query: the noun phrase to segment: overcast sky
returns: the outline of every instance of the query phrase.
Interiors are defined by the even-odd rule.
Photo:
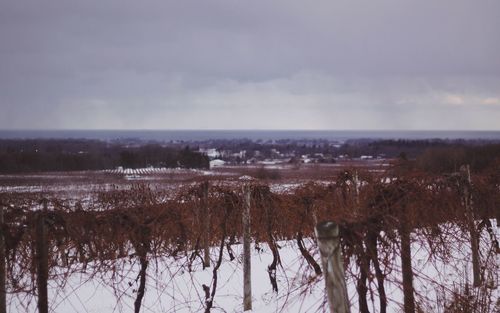
[[[197,1],[59,0],[42,1],[0,0],[0,129],[325,129],[455,129],[500,130],[500,0],[441,0],[437,1],[365,0],[334,1],[204,0]]]

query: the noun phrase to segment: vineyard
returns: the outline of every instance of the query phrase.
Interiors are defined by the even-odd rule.
[[[243,291],[235,297],[236,306],[228,308],[222,291],[230,279],[241,280],[241,245],[244,235],[245,208],[249,209],[249,230],[254,258],[266,258],[265,279],[252,289],[271,289],[266,303],[281,303],[268,306],[263,312],[287,311],[320,312],[328,310],[323,294],[309,306],[299,307],[297,303],[305,302],[324,286],[313,226],[322,221],[332,221],[339,225],[341,249],[352,312],[495,312],[499,310],[499,249],[497,224],[500,219],[500,176],[498,169],[471,175],[466,165],[457,174],[433,175],[396,165],[381,172],[371,172],[353,168],[340,172],[330,181],[310,182],[282,192],[273,191],[267,182],[243,177],[239,180],[205,179],[179,187],[173,195],[140,183],[127,190],[117,189],[101,191],[88,203],[35,193],[31,194],[2,193],[1,232],[3,243],[0,254],[5,270],[1,283],[5,287],[7,312],[43,311],[44,300],[49,312],[57,312],[62,299],[56,300],[50,295],[78,294],[78,288],[73,287],[75,277],[88,277],[79,281],[80,287],[95,281],[113,292],[114,311],[157,312],[219,312],[242,311]],[[196,279],[185,279],[186,272],[191,278],[200,273],[206,278],[203,283]],[[162,302],[145,300],[153,292]],[[293,276],[301,276],[300,282],[286,283]],[[234,278],[228,277],[228,268],[232,269]],[[178,296],[189,291],[190,297]]]

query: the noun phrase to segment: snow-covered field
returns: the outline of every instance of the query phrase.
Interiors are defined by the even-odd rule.
[[[278,293],[273,292],[268,278],[267,267],[271,262],[272,256],[266,243],[252,248],[252,276],[253,312],[265,313],[278,312],[324,312],[328,310],[324,293],[322,276],[316,276],[300,254],[294,241],[279,242],[282,263],[277,274],[279,288]],[[72,274],[65,284],[62,269],[57,279],[51,281],[49,291],[50,311],[56,313],[91,312],[95,313],[132,312],[138,286],[137,277],[139,270],[137,258],[127,258],[109,266],[104,272],[101,268],[97,275],[90,265],[85,272]],[[444,306],[454,292],[464,288],[465,284],[473,281],[467,235],[457,235],[457,240],[449,243],[448,253],[443,253],[443,258],[431,257],[429,245],[417,234],[413,234],[412,253],[415,278],[416,300],[423,312],[444,312]],[[213,266],[203,270],[198,260],[193,263],[192,271],[189,271],[188,258],[156,257],[151,256],[148,271],[146,290],[141,312],[200,312],[204,311],[205,297],[202,285],[211,286]],[[237,257],[231,262],[227,249],[224,249],[224,259],[218,273],[218,285],[212,312],[242,312],[242,279],[241,245],[233,245],[232,249]],[[389,255],[390,264],[384,270],[393,269],[387,273],[386,290],[389,300],[389,312],[401,312],[403,299],[401,288],[401,278],[399,256]],[[489,288],[475,288],[472,292],[485,294],[492,302],[500,298],[499,283],[499,255],[482,253],[483,260],[489,265],[485,277]],[[25,298],[20,294],[8,296],[9,312],[36,312],[36,298]],[[346,272],[348,290],[352,312],[358,312],[355,277],[359,271],[352,259]],[[368,297],[371,312],[378,312],[378,297],[374,281],[370,281],[371,292]],[[305,241],[318,262],[317,245],[310,239]],[[491,243],[487,236],[483,236],[483,252],[488,251]],[[213,263],[217,259],[219,248],[212,248],[211,256]]]

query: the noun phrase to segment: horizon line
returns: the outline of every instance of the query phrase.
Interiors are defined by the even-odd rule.
[[[397,132],[401,131],[408,132],[500,132],[500,129],[299,129],[301,128],[293,129],[254,129],[248,128],[234,129],[212,128],[205,129],[201,128],[180,128],[176,129],[160,128],[129,128],[131,129],[123,128],[52,128],[19,128],[15,129],[0,129],[0,132],[19,131],[257,131],[255,132],[266,131],[270,132],[274,131],[278,132],[283,131],[291,131],[310,132],[325,131],[329,132],[332,131],[346,132],[350,131],[371,132],[369,131],[378,132]]]

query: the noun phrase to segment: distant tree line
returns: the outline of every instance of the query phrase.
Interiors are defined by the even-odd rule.
[[[352,157],[358,157],[362,155],[368,155],[377,156],[382,155],[388,158],[394,158],[402,156],[410,159],[414,159],[425,151],[429,149],[447,147],[478,146],[479,145],[491,144],[493,142],[483,141],[447,140],[443,139],[434,139],[412,140],[405,139],[395,140],[356,139],[348,141],[335,151],[339,154],[346,154]]]
[[[346,154],[352,157],[358,157],[362,155],[383,156],[387,158],[398,158],[413,162],[415,166],[422,170],[438,173],[449,173],[458,171],[462,165],[466,164],[470,165],[472,170],[477,171],[481,171],[500,164],[500,143],[491,141],[471,140],[436,140],[360,140],[347,142],[335,151],[338,154]]]
[[[497,171],[500,169],[500,144],[490,144],[492,145],[470,146],[460,146],[438,147],[427,149],[415,159],[416,166],[422,170],[435,173],[450,173],[459,171],[461,166],[466,164],[470,166],[471,170],[475,172],[479,172],[492,170]]]
[[[336,158],[341,155],[357,158],[363,155],[370,155],[374,157],[395,158],[408,161],[412,165],[429,172],[442,173],[458,171],[461,165],[470,164],[472,171],[481,171],[496,166],[500,166],[500,143],[492,141],[470,140],[442,140],[438,139],[428,140],[350,140],[339,146],[325,141],[312,140],[263,142],[258,142],[243,139],[237,140],[214,140],[203,142],[191,142],[164,144],[145,142],[132,142],[128,143],[81,139],[66,139],[0,140],[0,173],[10,173],[48,171],[68,171],[109,169],[121,166],[128,168],[159,167],[209,168],[209,160],[207,156],[197,152],[200,146],[216,148],[220,151],[246,151],[246,155],[241,161],[254,157],[258,154],[262,158],[275,158],[274,151],[278,151],[285,157],[307,155],[319,153]]]
[[[158,144],[151,144],[132,146],[126,146],[94,140],[76,139],[67,140],[35,139],[33,140],[0,140],[0,173],[7,173],[36,172],[43,171],[70,171],[110,169],[122,166],[127,168],[162,167],[209,168],[209,160],[207,156],[194,151],[187,146],[183,148],[166,147]]]
[[[408,164],[422,170],[437,173],[450,173],[458,171],[462,165],[468,164],[473,171],[482,171],[495,166],[500,166],[500,145],[499,141],[481,140],[450,140],[446,139],[398,140],[361,139],[349,140],[340,145],[323,140],[288,140],[268,142],[261,142],[241,139],[235,140],[213,140],[209,142],[202,142],[196,143],[206,147],[214,147],[221,151],[246,151],[246,159],[253,158],[258,150],[261,159],[275,157],[272,150],[276,150],[286,156],[294,155],[298,158],[302,155],[311,155],[318,153],[336,158],[342,155],[352,158],[358,158],[364,155],[393,159],[397,158],[408,161]]]

